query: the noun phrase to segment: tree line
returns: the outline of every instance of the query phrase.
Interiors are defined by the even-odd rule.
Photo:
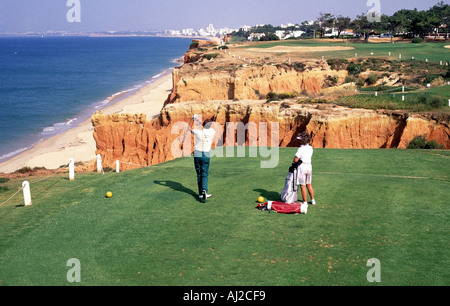
[[[282,30],[288,32],[296,30],[303,31],[302,38],[324,38],[327,32],[334,28],[337,33],[337,37],[345,38],[346,30],[352,30],[355,35],[364,38],[367,42],[370,35],[374,33],[380,34],[384,33],[391,37],[401,35],[408,38],[419,37],[424,38],[428,35],[434,35],[435,39],[442,33],[447,37],[449,30],[450,6],[442,1],[427,10],[420,11],[416,9],[411,10],[403,9],[396,12],[391,16],[383,15],[375,22],[365,14],[357,15],[353,21],[350,17],[340,16],[336,16],[330,13],[320,13],[320,16],[312,23],[306,21],[291,27],[283,28],[270,25],[259,26],[251,30],[252,33],[266,33],[262,40],[276,40],[280,38],[272,33]],[[247,38],[250,32],[246,32],[241,29],[233,35]]]

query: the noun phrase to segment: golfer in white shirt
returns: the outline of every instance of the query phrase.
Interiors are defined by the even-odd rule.
[[[208,178],[210,162],[210,152],[213,141],[215,135],[215,131],[212,127],[212,120],[208,119],[205,120],[202,125],[202,129],[192,129],[191,125],[196,121],[201,124],[196,114],[193,118],[189,127],[191,133],[195,136],[194,149],[194,162],[195,168],[197,175],[197,181],[198,185],[199,197],[204,204],[207,198],[211,197],[211,195],[207,194],[208,190]]]
[[[307,190],[310,195],[311,199],[311,204],[315,206],[314,191],[312,184],[312,161],[313,149],[310,144],[311,138],[310,134],[306,132],[302,132],[298,138],[301,142],[301,145],[294,157],[294,163],[302,162],[298,169],[298,182],[301,187],[301,190],[303,202],[302,205],[305,205],[307,208]]]

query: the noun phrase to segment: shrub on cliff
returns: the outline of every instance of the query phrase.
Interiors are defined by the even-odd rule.
[[[362,68],[361,64],[350,63],[347,67],[347,70],[350,75],[352,75],[356,76],[360,74],[363,71]]]
[[[195,49],[199,47],[199,42],[197,41],[193,41],[190,45],[189,49]]]
[[[327,63],[330,67],[331,70],[343,70],[347,69],[348,65],[348,60],[344,59],[329,59],[328,58]]]
[[[216,53],[212,53],[210,54],[206,54],[202,57],[205,59],[210,60],[215,58],[220,54]]]
[[[368,78],[367,78],[365,82],[369,85],[373,85],[376,84],[379,78],[376,74],[370,74]]]
[[[267,95],[267,102],[281,100],[293,98],[297,97],[299,95],[295,92],[287,93],[282,93],[278,94],[274,92],[269,92]]]
[[[428,141],[426,140],[426,136],[424,135],[420,135],[413,138],[410,142],[407,148],[408,149],[444,149],[444,146],[436,142],[436,140]]]

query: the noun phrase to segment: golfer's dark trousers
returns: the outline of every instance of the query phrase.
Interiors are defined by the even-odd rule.
[[[194,162],[195,168],[197,175],[197,181],[198,185],[199,195],[202,194],[203,190],[207,192],[208,190],[208,177],[210,161],[210,153],[208,152],[194,151]]]

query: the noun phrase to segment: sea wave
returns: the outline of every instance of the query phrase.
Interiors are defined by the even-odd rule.
[[[42,135],[45,137],[53,136],[61,133],[70,129],[74,127],[78,121],[77,117],[69,119],[65,122],[59,122],[52,125],[53,126],[45,127],[42,131]]]
[[[1,162],[17,155],[31,148],[29,147],[24,147],[22,148],[21,148],[12,152],[5,154],[0,156],[0,162]]]

